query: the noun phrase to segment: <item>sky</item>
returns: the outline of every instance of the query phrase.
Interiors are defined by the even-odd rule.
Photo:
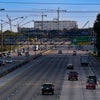
[[[93,26],[93,25],[96,19],[96,17],[100,10],[100,1],[98,0],[27,0],[29,1],[23,0],[0,0],[0,9],[5,9],[4,11],[0,11],[0,20],[4,20],[0,22],[3,23],[3,31],[11,29],[9,24],[6,22],[10,22],[8,21],[8,17],[12,20],[15,20],[14,21],[11,21],[12,27],[12,31],[17,31],[17,25],[18,23],[20,27],[34,27],[34,23],[33,20],[35,21],[40,20],[41,22],[42,18],[42,14],[44,15],[43,20],[51,20],[57,19],[58,14],[57,13],[58,8],[60,10],[59,15],[59,20],[64,20],[77,21],[78,27],[79,28],[83,28],[83,27],[87,22],[87,24],[84,28],[94,27]],[[19,18],[22,17],[24,18]],[[26,12],[23,12],[24,11]]]

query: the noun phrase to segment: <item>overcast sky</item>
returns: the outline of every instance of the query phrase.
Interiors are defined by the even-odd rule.
[[[92,27],[98,13],[99,13],[100,9],[100,1],[98,0],[49,0],[27,0],[29,1],[21,0],[0,0],[0,9],[4,8],[6,10],[0,12],[0,20],[5,20],[3,21],[8,22],[7,14],[11,19],[16,19],[14,18],[29,16],[19,25],[21,26],[23,24],[29,22],[27,21],[31,22],[22,26],[25,27],[33,27],[33,22],[30,20],[42,20],[42,16],[41,18],[42,13],[42,11],[44,15],[48,15],[46,16],[44,18],[44,20],[52,20],[57,18],[57,9],[61,10],[62,12],[58,13],[60,14],[60,20],[68,20],[77,21],[78,27],[81,28],[84,26],[87,21],[89,21],[89,22],[86,27]],[[22,19],[19,19],[14,21],[13,20],[12,24],[17,25],[17,23],[20,23]],[[3,27],[3,31],[4,30],[10,29],[9,25],[4,25]],[[16,26],[13,27],[13,31],[16,31]],[[7,12],[13,10],[15,12]],[[16,10],[21,11],[21,12],[18,13]],[[99,11],[97,12],[92,12],[94,11]],[[63,12],[63,11],[67,11],[68,12]],[[85,11],[84,13],[81,11]],[[89,12],[87,11],[91,11],[91,13]],[[24,9],[25,12],[23,12]]]

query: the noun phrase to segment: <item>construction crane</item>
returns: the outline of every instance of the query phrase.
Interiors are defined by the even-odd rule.
[[[82,29],[89,23],[89,19],[84,25],[82,28]]]

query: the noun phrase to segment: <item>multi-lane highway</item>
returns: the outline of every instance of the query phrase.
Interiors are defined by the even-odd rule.
[[[100,100],[100,84],[99,86],[100,74],[100,67],[96,66],[95,63],[94,59],[91,57],[88,67],[82,67],[80,63],[80,54],[83,54],[88,52],[86,51],[78,50],[78,48],[77,47],[73,47],[69,49],[67,46],[57,46],[57,48],[52,50],[51,51],[32,61],[22,67],[20,72],[18,71],[19,69],[11,73],[17,72],[12,77],[10,73],[6,76],[4,78],[8,78],[13,77],[4,84],[0,86],[0,100]],[[86,77],[89,75],[93,75],[95,74],[98,78],[98,82],[96,88],[96,90],[88,90],[85,88],[86,84]],[[77,81],[69,81],[67,77],[68,77],[67,73],[70,71],[66,69],[66,67],[68,63],[72,63],[74,66],[75,72],[76,70],[79,74],[79,80]],[[47,95],[42,95],[41,92],[41,85],[46,82],[54,82],[52,83],[56,86],[55,87],[54,95],[46,94]],[[75,56],[72,55],[73,51],[74,50],[75,50],[77,51],[77,55]],[[58,54],[58,49],[62,50],[62,54]],[[4,80],[3,79],[2,77],[0,80]],[[0,85],[2,82],[3,81],[0,81]],[[92,60],[92,64],[91,62]]]

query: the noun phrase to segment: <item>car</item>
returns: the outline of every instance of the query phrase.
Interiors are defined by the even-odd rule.
[[[76,51],[73,51],[73,56],[76,56]]]
[[[74,68],[73,64],[69,63],[68,65],[67,63],[67,69],[74,69]]]
[[[5,60],[2,58],[0,58],[0,66],[4,66],[5,64]]]
[[[52,83],[44,83],[42,86],[42,95],[46,93],[46,94],[51,93],[53,96],[54,92],[54,84]]]
[[[2,53],[0,53],[0,58],[3,57]]]
[[[12,63],[13,62],[11,57],[7,57],[5,61],[7,63]]]
[[[87,77],[87,81],[90,80],[94,80],[94,81],[97,85],[97,77],[93,75]]]
[[[62,50],[58,50],[58,54],[62,54]]]
[[[7,55],[7,57],[11,57],[11,52],[8,52]]]
[[[89,51],[87,48],[86,51]]]
[[[25,52],[25,57],[29,57],[30,56],[29,52]]]
[[[4,51],[2,54],[5,58],[6,54]]]
[[[96,84],[94,80],[88,80],[86,84],[86,89],[96,89]]]
[[[25,53],[25,48],[22,48],[22,53]]]
[[[18,56],[22,56],[22,52],[20,51],[18,51]]]
[[[68,80],[78,80],[78,72],[74,71],[70,71],[68,74]]]

